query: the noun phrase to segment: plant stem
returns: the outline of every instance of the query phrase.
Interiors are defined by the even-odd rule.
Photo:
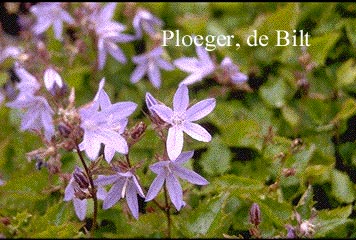
[[[166,204],[165,209],[167,220],[167,238],[171,238],[171,220],[170,209],[170,205],[168,200],[167,191],[166,185],[164,185],[164,189],[165,203]]]
[[[83,166],[88,177],[90,185],[90,192],[93,199],[94,204],[93,221],[92,226],[90,232],[91,232],[91,236],[92,238],[96,227],[96,223],[98,207],[98,204],[96,192],[96,188],[95,188],[91,173],[89,169],[86,164],[84,159],[79,148],[78,144],[76,142],[76,149]]]

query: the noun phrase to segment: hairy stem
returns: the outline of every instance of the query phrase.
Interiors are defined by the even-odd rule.
[[[90,170],[87,166],[79,148],[78,144],[76,142],[76,149],[79,157],[81,161],[87,175],[89,180],[90,186],[90,192],[93,199],[94,205],[93,217],[93,221],[91,229],[91,236],[93,237],[94,232],[96,227],[96,223],[98,208],[98,203],[97,198],[96,191]]]

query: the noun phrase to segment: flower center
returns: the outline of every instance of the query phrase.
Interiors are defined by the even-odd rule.
[[[174,114],[171,120],[173,125],[181,125],[184,121],[185,120],[184,116],[181,115],[183,114]]]

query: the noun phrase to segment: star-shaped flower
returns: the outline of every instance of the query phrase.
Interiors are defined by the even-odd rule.
[[[80,114],[82,121],[81,126],[84,130],[83,142],[79,146],[80,150],[85,150],[88,156],[91,160],[95,160],[99,153],[102,142],[106,146],[104,151],[106,160],[110,162],[114,155],[115,151],[123,154],[127,154],[128,148],[126,140],[121,136],[127,124],[127,117],[133,113],[137,106],[137,104],[130,102],[120,102],[113,104],[111,104],[108,96],[103,89],[103,87],[105,80],[103,79],[99,85],[99,89],[92,104],[87,108],[80,109]]]
[[[107,53],[114,57],[118,62],[122,63],[126,63],[126,58],[124,54],[120,48],[115,44],[118,42],[126,42],[133,41],[134,37],[130,35],[125,34],[121,33],[126,29],[125,25],[115,21],[111,21],[114,14],[117,3],[107,3],[104,7],[97,11],[93,12],[89,19],[89,21],[96,34],[98,37],[98,59],[99,69],[103,69],[104,65],[105,65]]]
[[[115,204],[122,198],[126,197],[126,201],[131,212],[133,216],[137,219],[139,215],[139,211],[137,195],[138,194],[143,198],[145,197],[143,192],[135,176],[131,171],[123,172],[117,171],[117,174],[106,176],[100,174],[94,183],[100,186],[104,186],[109,184],[113,184],[105,199],[103,203],[103,209],[107,209],[112,207]]]
[[[190,73],[190,75],[183,80],[180,84],[181,85],[183,84],[188,85],[201,81],[201,80],[215,71],[216,67],[214,63],[211,59],[208,53],[204,48],[200,46],[196,46],[196,51],[198,58],[192,57],[183,57],[175,60],[173,63],[176,67],[188,73]]]
[[[230,78],[231,82],[235,84],[239,84],[247,81],[248,80],[248,76],[240,72],[238,66],[234,64],[230,58],[229,57],[225,57],[221,63],[220,66],[223,71],[224,74],[227,75],[228,78]]]
[[[30,130],[35,130],[39,131],[43,128],[45,132],[45,136],[47,140],[50,140],[54,133],[55,132],[52,117],[54,113],[47,101],[43,96],[37,96],[29,95],[25,98],[18,98],[11,102],[7,103],[7,106],[11,108],[23,109],[27,109],[27,110],[22,117],[21,126],[21,131]]]
[[[16,87],[19,91],[18,99],[24,97],[31,95],[33,95],[39,90],[41,86],[37,79],[25,69],[20,65],[17,63],[15,63],[14,71],[16,75],[20,80],[20,81],[16,86]]]
[[[169,158],[172,160],[176,159],[182,151],[183,147],[183,132],[187,133],[191,137],[199,141],[207,142],[211,141],[211,136],[208,131],[199,125],[192,122],[200,119],[208,115],[215,107],[217,101],[213,98],[203,100],[188,108],[189,100],[188,87],[184,84],[179,86],[174,96],[173,103],[173,110],[163,104],[156,104],[150,107],[162,120],[170,124],[166,145]]]
[[[154,86],[154,87],[159,88],[161,84],[161,80],[160,69],[161,68],[165,70],[170,71],[174,69],[174,66],[162,58],[161,56],[163,52],[163,47],[158,47],[147,53],[140,55],[132,57],[133,62],[138,65],[133,72],[131,76],[131,82],[136,83],[143,78],[146,73],[147,73],[149,79]]]
[[[164,161],[161,161],[150,166],[150,168],[157,176],[152,183],[148,191],[145,201],[149,201],[155,198],[161,189],[165,182],[171,201],[174,205],[178,211],[184,206],[185,206],[185,202],[183,200],[183,191],[178,179],[178,177],[196,185],[207,185],[209,182],[204,178],[198,174],[191,170],[186,169],[181,165],[188,161],[193,155],[195,151],[190,151],[181,153],[176,160],[172,161],[168,160]]]
[[[163,26],[163,21],[155,16],[151,13],[148,11],[143,9],[139,9],[136,13],[136,14],[133,20],[133,26],[135,30],[136,34],[136,38],[140,39],[141,38],[142,38],[143,33],[142,29],[143,30],[148,33],[152,38],[156,33],[155,27],[159,27],[159,28]]]
[[[30,9],[31,12],[36,15],[37,21],[33,28],[34,34],[38,35],[45,32],[52,24],[54,28],[55,38],[62,41],[63,22],[67,22],[69,24],[74,24],[74,20],[62,7],[60,2],[56,2],[52,3],[44,2],[45,3],[40,3],[33,5]]]
[[[88,190],[86,189],[81,189],[81,188],[77,182],[75,181],[74,174],[72,174],[72,176],[65,190],[64,202],[65,201],[73,201],[75,212],[78,218],[82,221],[83,221],[86,215],[87,207],[87,199],[81,199],[77,198],[75,193],[80,191],[84,192],[88,192]],[[97,189],[97,198],[101,200],[105,199],[105,198],[107,194],[104,188],[99,186]],[[80,171],[82,170],[78,167],[77,166],[74,172],[75,173],[76,171]]]

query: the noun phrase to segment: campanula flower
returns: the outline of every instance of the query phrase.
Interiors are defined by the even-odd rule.
[[[150,168],[157,176],[152,183],[147,193],[145,201],[149,201],[155,198],[161,189],[165,182],[171,201],[174,205],[178,211],[184,206],[185,206],[185,202],[183,200],[183,191],[178,179],[179,178],[186,180],[191,183],[198,185],[207,185],[209,182],[204,178],[198,174],[191,170],[185,168],[181,165],[188,161],[188,160],[192,158],[194,151],[190,151],[188,152],[184,152],[179,155],[176,160],[172,161],[171,160],[161,161],[150,166]]]
[[[43,3],[39,3],[31,7],[30,10],[37,17],[37,21],[33,28],[34,34],[38,35],[44,32],[52,25],[53,25],[56,40],[57,39],[62,41],[63,22],[70,24],[74,24],[75,22],[73,18],[63,9],[60,2],[49,3],[48,1]]]
[[[211,74],[215,71],[216,67],[214,63],[211,59],[208,53],[204,48],[200,46],[196,46],[196,51],[198,58],[194,57],[183,57],[175,60],[173,63],[176,67],[188,73],[190,73],[190,75],[183,80],[180,84],[181,86],[182,84],[189,85],[200,81],[204,78]]]
[[[174,66],[162,58],[161,56],[163,52],[163,47],[158,47],[147,53],[140,55],[132,57],[133,62],[137,64],[137,66],[131,75],[131,83],[137,83],[141,79],[147,74],[150,81],[154,87],[159,88],[161,84],[161,80],[160,69],[161,68],[165,70],[170,71],[174,69]]]
[[[136,13],[136,14],[133,20],[133,26],[135,30],[136,34],[135,35],[138,39],[142,38],[143,32],[143,30],[147,33],[152,37],[156,34],[157,30],[154,29],[157,28],[161,28],[163,25],[163,21],[155,16],[151,13],[148,11],[143,9],[139,9]]]
[[[205,99],[188,108],[189,102],[189,98],[188,87],[184,84],[179,86],[174,96],[173,103],[173,109],[170,108],[163,104],[155,104],[150,109],[154,111],[161,119],[170,125],[166,144],[168,155],[171,160],[176,159],[182,151],[183,147],[183,132],[187,133],[191,137],[199,141],[207,142],[211,141],[211,136],[208,131],[199,125],[192,122],[202,118],[209,114],[215,107],[217,101],[213,98]]]
[[[123,154],[127,154],[128,148],[126,140],[121,136],[127,124],[127,117],[133,113],[137,106],[137,104],[130,102],[119,102],[111,105],[109,98],[103,88],[105,80],[103,79],[99,85],[99,89],[92,104],[88,108],[83,108],[79,111],[82,120],[81,125],[84,131],[83,141],[79,145],[80,150],[85,150],[86,153],[91,160],[95,160],[99,153],[102,142],[105,146],[104,154],[107,161],[110,162],[116,151]]]
[[[130,171],[124,172],[117,171],[116,174],[107,176],[101,175],[100,174],[94,183],[100,186],[104,186],[109,184],[113,184],[106,197],[103,203],[103,209],[107,209],[110,208],[118,202],[121,198],[125,198],[128,206],[133,216],[138,220],[139,214],[139,210],[138,203],[137,194],[144,198],[144,194],[137,180],[135,175]]]
[[[18,57],[21,53],[21,49],[17,47],[13,46],[8,46],[0,52],[0,63],[1,63],[6,59],[10,57],[14,58]]]
[[[248,76],[240,72],[238,66],[233,63],[230,57],[225,57],[221,63],[220,66],[223,71],[224,75],[225,75],[230,79],[232,83],[237,84],[245,82],[248,80]]]

